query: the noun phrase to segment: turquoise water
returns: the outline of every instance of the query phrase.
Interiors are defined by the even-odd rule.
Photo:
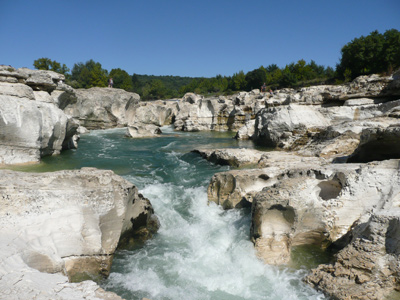
[[[189,151],[199,148],[254,147],[251,142],[232,140],[232,134],[222,133],[177,133],[168,128],[163,128],[164,133],[160,138],[138,139],[129,139],[124,137],[125,129],[94,131],[82,137],[78,150],[65,152],[63,155],[47,158],[39,165],[21,169],[40,171],[78,168],[88,166],[113,170],[136,185],[144,196],[150,199],[161,224],[159,232],[141,248],[134,250],[119,250],[115,255],[110,277],[101,284],[104,289],[115,292],[126,299],[141,299],[145,297],[153,300],[162,299],[224,299],[228,300],[251,299],[325,299],[323,296],[302,283],[301,279],[308,270],[301,268],[301,258],[297,258],[298,266],[294,269],[265,265],[256,258],[254,248],[249,238],[250,226],[250,210],[234,210],[224,211],[216,205],[207,203],[207,186],[214,172],[227,171],[229,167],[215,166]]]

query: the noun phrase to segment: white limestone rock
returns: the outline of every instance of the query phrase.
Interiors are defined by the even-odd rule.
[[[229,165],[234,167],[253,166],[257,166],[262,156],[265,155],[265,152],[251,149],[242,148],[242,149],[231,148],[229,149],[197,149],[192,151],[192,152],[200,154],[203,158],[213,163],[223,165]]]
[[[127,108],[126,113],[126,118],[128,125],[133,124],[152,124],[160,127],[166,125],[171,125],[173,119],[177,112],[177,102],[161,101],[155,101],[153,102],[141,102],[135,105],[131,105]]]
[[[127,127],[126,137],[127,136],[133,138],[141,138],[154,137],[158,137],[162,132],[159,126],[158,126],[151,124],[132,124]]]
[[[371,215],[367,222],[359,224],[352,230],[352,235],[350,243],[335,256],[335,262],[331,264],[324,264],[319,266],[306,276],[305,281],[317,289],[323,292],[334,299],[357,299],[364,300],[397,299],[400,295],[400,285],[398,279],[400,275],[400,211],[398,206],[389,210],[380,211]]]
[[[294,140],[307,134],[308,131],[313,130],[319,130],[319,128],[324,128],[330,125],[330,120],[317,110],[309,106],[291,104],[291,105],[265,109],[258,114],[255,124],[255,131],[254,138],[257,142],[266,146],[272,147],[289,148],[294,141]]]
[[[158,221],[148,200],[139,194],[135,186],[112,172],[90,168],[74,171],[61,171],[50,173],[24,173],[5,170],[0,170],[0,196],[3,200],[0,206],[0,287],[3,295],[9,295],[9,299],[22,299],[23,294],[26,300],[41,295],[38,299],[81,299],[82,295],[87,295],[89,299],[102,299],[105,294],[93,283],[70,284],[66,281],[76,281],[108,275],[111,266],[112,256],[120,239],[128,240],[132,238],[148,238],[158,229]]]
[[[186,102],[190,104],[197,104],[199,100],[203,99],[204,97],[200,95],[193,93],[186,93],[182,98],[181,102]]]
[[[329,126],[326,128],[312,134],[307,142],[291,149],[303,156],[317,156],[322,157],[328,160],[333,160],[337,162],[345,162],[352,153],[356,150],[359,145],[362,132],[368,129],[383,130],[388,127],[398,124],[398,120],[390,117],[378,117],[364,120],[348,121]]]
[[[121,89],[109,88],[91,88],[89,89],[81,89],[75,90],[77,101],[68,103],[63,110],[67,114],[80,121],[81,125],[89,129],[102,129],[120,127],[125,127],[127,123],[125,114],[127,109],[132,105],[137,105],[140,100],[139,94],[127,92]]]
[[[174,101],[156,101],[152,102],[142,102],[135,105],[131,105],[126,111],[126,119],[128,123],[127,136],[134,138],[151,137],[159,136],[162,133],[160,127],[166,125],[170,125],[177,112],[177,103]]]
[[[249,160],[253,163],[257,162],[258,169],[235,170],[217,173],[211,178],[208,190],[208,200],[216,203],[226,209],[250,206],[253,201],[253,197],[264,188],[275,184],[279,176],[288,172],[293,168],[308,168],[312,166],[318,167],[327,163],[324,159],[313,157],[301,157],[292,153],[272,151],[273,152],[264,152],[247,149],[247,152],[252,152]],[[238,165],[238,161],[244,159],[240,155],[237,150],[229,149],[217,151],[209,151],[209,157],[213,159],[213,154],[220,153],[225,154],[224,160],[227,162],[234,162]],[[224,156],[217,156],[220,160]],[[219,160],[212,159],[217,162]]]
[[[241,127],[237,132],[235,136],[235,138],[241,140],[245,140],[252,139],[254,135],[255,131],[255,120],[249,120],[251,121],[247,121],[244,126]]]
[[[33,162],[39,161],[41,157],[48,155],[59,154],[62,148],[66,135],[68,120],[67,116],[59,109],[51,103],[32,101],[26,98],[22,98],[2,95],[0,89],[0,145],[0,164],[11,164]]]
[[[17,71],[27,77],[25,83],[29,86],[34,90],[38,91],[39,90],[46,91],[50,93],[57,87],[57,83],[65,80],[65,75],[57,73],[53,71],[41,70],[33,70],[26,68],[21,68],[17,70]]]
[[[28,86],[24,84],[18,83],[6,83],[0,82],[0,95],[21,98],[25,98],[31,100],[35,100],[35,96],[33,90]]]
[[[74,89],[70,86],[62,82],[58,82],[57,86],[55,90],[51,92],[51,97],[53,98],[53,102],[61,109],[62,109],[63,111],[66,106],[75,104],[77,101],[77,97]]]
[[[361,164],[337,164],[327,165],[321,168],[314,167],[303,169],[294,168],[288,172],[280,175],[275,185],[266,188],[253,197],[251,234],[258,254],[266,263],[275,264],[289,263],[290,259],[290,251],[293,246],[309,244],[325,247],[331,243],[339,243],[357,222],[361,222],[368,214],[399,202],[398,198],[400,194],[398,160],[390,160],[377,163]]]
[[[266,146],[291,150],[298,150],[308,143],[313,136],[325,131],[331,126],[338,128],[343,124],[344,127],[351,127],[350,122],[354,122],[355,126],[363,120],[373,121],[374,118],[379,118],[390,114],[391,112],[400,107],[400,101],[396,100],[383,103],[354,106],[336,106],[332,107],[314,106],[307,106],[295,104],[267,108],[261,111],[257,116],[255,124],[255,131],[252,138],[258,143]]]
[[[348,159],[347,162],[365,162],[377,160],[379,161],[394,158],[400,158],[400,123],[395,121],[393,123],[385,127],[381,126],[369,127],[362,130],[360,137],[360,142],[358,146]]]

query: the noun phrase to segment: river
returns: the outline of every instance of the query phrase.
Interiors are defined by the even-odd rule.
[[[115,292],[125,299],[141,299],[145,297],[153,300],[166,299],[220,300],[259,299],[283,300],[298,299],[327,299],[303,283],[300,279],[323,258],[317,250],[298,251],[294,259],[297,263],[290,267],[280,267],[265,265],[256,257],[253,245],[250,240],[250,209],[224,211],[217,205],[207,203],[207,187],[213,173],[229,170],[229,167],[213,165],[189,151],[200,148],[254,147],[250,141],[238,141],[233,139],[231,133],[204,132],[195,133],[175,132],[170,128],[164,128],[161,137],[144,139],[129,139],[124,136],[125,129],[116,129],[92,132],[82,136],[78,150],[66,151],[61,155],[45,158],[42,163],[34,167],[21,167],[20,170],[50,171],[62,169],[74,169],[88,166],[112,170],[136,185],[142,194],[150,200],[161,223],[159,231],[153,238],[137,249],[118,250],[114,258],[111,273],[108,279],[100,283],[104,289]]]

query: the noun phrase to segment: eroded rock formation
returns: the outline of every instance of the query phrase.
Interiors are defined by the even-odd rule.
[[[71,282],[108,275],[111,265],[112,257],[122,236],[123,240],[149,238],[158,228],[158,221],[148,200],[138,193],[137,187],[110,171],[104,171],[91,168],[85,168],[77,171],[60,171],[52,173],[25,173],[3,170],[0,177],[0,195],[2,202],[0,209],[0,235],[2,240],[0,250],[0,284],[3,295],[10,295],[10,300],[16,295],[22,299],[25,294],[27,299],[39,294],[48,295],[48,299],[61,297],[65,293],[60,291],[64,288],[70,292],[69,299],[75,294],[79,295],[80,285],[68,284],[66,274]],[[86,283],[89,288],[82,293],[90,292],[94,294],[100,291]]]
[[[65,79],[63,75],[49,71],[37,71],[26,69],[15,69],[9,66],[0,66],[0,164],[10,164],[36,162],[43,156],[57,154],[64,149],[76,148],[78,137],[76,130],[79,125],[63,112],[58,106],[59,97],[66,97],[73,98],[73,92],[60,81]],[[53,93],[57,93],[58,97],[53,97]]]
[[[335,299],[357,299],[364,300],[397,299],[400,295],[400,267],[399,263],[400,249],[400,212],[398,206],[390,210],[386,210],[375,213],[371,216],[367,222],[356,226],[352,231],[352,235],[351,242],[336,255],[334,264],[322,265],[312,271],[305,279],[307,283],[324,292]]]
[[[159,135],[161,132],[160,127],[172,124],[177,113],[177,103],[173,101],[155,101],[153,102],[143,102],[128,107],[126,111],[126,119],[128,124],[127,135],[134,138],[141,137],[151,137]]]
[[[88,129],[103,129],[119,127],[126,127],[128,122],[126,118],[126,112],[130,107],[138,104],[140,99],[139,95],[135,93],[131,93],[120,89],[110,88],[99,88],[84,89],[79,89],[75,90],[76,96],[76,101],[62,104],[64,112],[70,115],[74,118],[80,121],[80,124]]]
[[[254,121],[250,121],[237,134],[238,138],[250,138],[260,144],[289,151],[276,151],[260,154],[254,151],[253,162],[257,160],[257,169],[235,170],[215,174],[211,180],[208,190],[209,201],[213,201],[228,209],[252,205],[251,235],[259,257],[269,264],[285,264],[291,261],[291,248],[300,245],[316,245],[322,248],[341,249],[335,257],[335,263],[328,265],[321,265],[306,277],[305,281],[335,299],[397,299],[400,294],[399,277],[400,254],[398,244],[400,190],[399,148],[400,72],[388,77],[381,77],[376,75],[359,77],[351,83],[340,86],[324,86],[305,88],[297,91],[290,89],[281,90],[264,100],[267,107],[258,112]],[[236,167],[246,163],[246,155],[242,157],[234,150],[206,150],[198,152],[205,158],[215,163],[226,164]],[[254,122],[254,131],[250,130]]]

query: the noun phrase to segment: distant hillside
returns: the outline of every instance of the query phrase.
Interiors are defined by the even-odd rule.
[[[140,86],[146,86],[144,85],[149,84],[153,81],[156,80],[160,80],[164,85],[167,89],[179,91],[180,88],[184,86],[189,84],[193,79],[203,79],[199,77],[193,78],[195,77],[184,77],[168,75],[163,76],[151,75],[147,75],[133,74],[133,80],[138,80],[136,81],[140,83]]]

